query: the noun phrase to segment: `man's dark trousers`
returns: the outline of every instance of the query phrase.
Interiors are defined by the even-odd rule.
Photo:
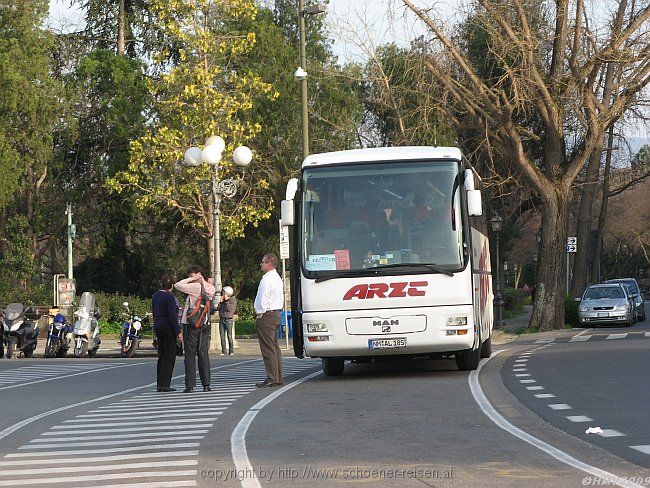
[[[211,379],[210,366],[208,353],[210,344],[211,334],[211,328],[209,322],[199,329],[184,325],[184,341],[185,355],[184,359],[185,369],[185,388],[194,388],[196,383],[196,359],[198,354],[198,366],[200,379],[203,386],[209,386]]]
[[[278,332],[281,321],[281,311],[268,311],[256,320],[256,327],[261,351],[264,361],[268,379],[271,383],[280,384],[283,382],[282,375],[282,359],[280,345],[279,347]]]
[[[168,327],[156,327],[154,330],[157,338],[158,348],[157,375],[157,388],[169,388],[171,383],[172,376],[176,358],[176,337],[173,331]]]

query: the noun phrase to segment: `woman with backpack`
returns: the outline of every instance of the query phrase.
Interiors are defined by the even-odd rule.
[[[181,320],[184,330],[185,393],[193,392],[196,382],[196,368],[197,358],[200,379],[203,387],[203,391],[211,391],[210,384],[211,378],[209,357],[208,353],[210,344],[211,329],[210,324],[210,312],[211,304],[215,291],[215,286],[204,278],[204,270],[199,266],[193,265],[188,270],[188,277],[174,284],[174,288],[183,293],[187,294],[187,297]]]

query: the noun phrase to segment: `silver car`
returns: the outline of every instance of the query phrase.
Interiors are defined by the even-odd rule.
[[[592,325],[615,324],[631,326],[635,323],[636,316],[634,302],[632,296],[624,285],[617,283],[615,284],[602,284],[592,285],[587,288],[584,293],[582,299],[575,299],[580,301],[578,313],[580,325]]]
[[[605,281],[604,283],[607,284],[619,283],[625,285],[627,289],[633,297],[635,308],[636,310],[637,320],[642,321],[646,321],[645,306],[645,300],[643,295],[637,282],[635,278],[623,278],[621,279],[613,279]]]

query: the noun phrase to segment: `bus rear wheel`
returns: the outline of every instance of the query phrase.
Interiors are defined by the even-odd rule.
[[[326,376],[339,376],[343,374],[344,370],[344,360],[337,358],[322,358],[322,367],[323,371]]]

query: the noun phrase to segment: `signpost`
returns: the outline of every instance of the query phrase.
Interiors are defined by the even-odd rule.
[[[570,272],[569,274],[570,264],[570,254],[577,252],[577,237],[573,236],[567,237],[566,252],[566,287],[567,293],[569,290],[569,280]]]
[[[282,276],[284,287],[284,328],[286,348],[289,349],[289,325],[287,311],[287,298],[290,297],[288,283],[286,277],[285,260],[289,258],[289,230],[287,226],[283,226],[281,220],[279,220],[279,230],[280,252],[280,258],[282,261]]]

